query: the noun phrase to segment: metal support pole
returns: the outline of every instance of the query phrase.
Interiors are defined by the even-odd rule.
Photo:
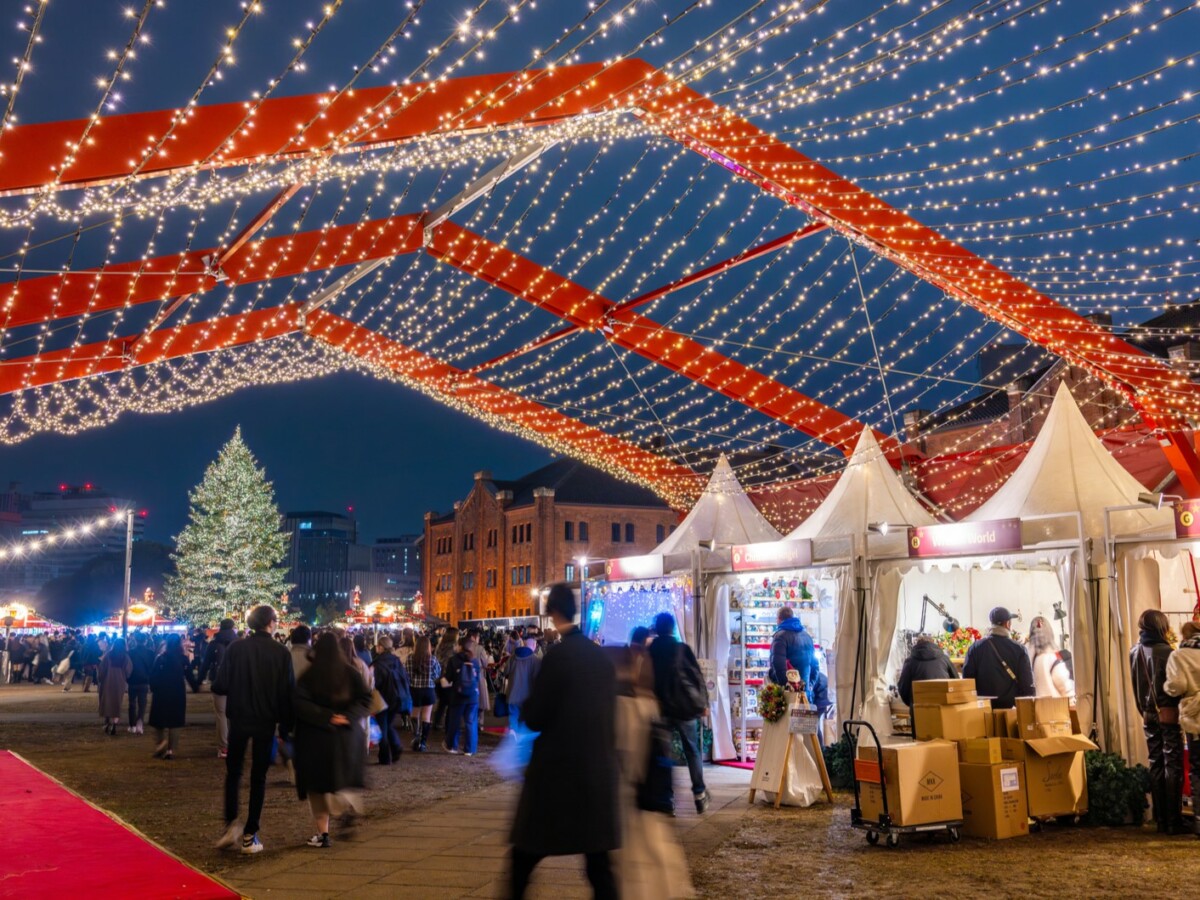
[[[134,514],[133,508],[126,510],[125,559],[121,625],[123,639],[127,638],[128,624],[128,610],[131,587],[131,578],[132,556]]]

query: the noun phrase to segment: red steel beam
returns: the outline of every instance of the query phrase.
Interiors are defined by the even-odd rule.
[[[607,299],[518,254],[448,221],[434,229],[425,249],[434,257],[550,312],[579,328],[603,328],[610,341],[813,437],[833,445],[849,456],[864,426],[856,420],[703,345]],[[878,435],[885,448],[895,448],[895,439]]]
[[[203,258],[220,252],[218,247],[56,275],[43,276],[0,285],[0,314],[7,329],[150,302],[164,301],[210,290],[219,283],[207,271]],[[244,245],[238,253],[228,259],[224,272],[232,284],[244,284],[416,251],[421,243],[420,215],[400,216],[263,239]]]
[[[615,304],[614,311],[636,308],[674,292],[717,276],[738,266],[785,247],[827,228],[823,223],[811,223],[804,227],[742,252],[732,257],[630,299]],[[474,374],[496,366],[547,346],[573,334],[580,330],[579,326],[571,325],[542,337],[523,346],[473,366],[469,371]]]
[[[34,356],[2,361],[0,365],[0,395],[26,389],[120,371],[124,369],[266,340],[300,330],[301,303],[283,305],[157,331],[131,348],[132,336],[47,352]]]
[[[417,386],[485,416],[496,418],[538,436],[547,442],[600,465],[616,466],[633,479],[652,485],[664,496],[676,503],[696,496],[702,484],[694,472],[626,441],[535,402],[523,396],[470,375],[446,363],[324,310],[318,310],[308,315],[304,331],[312,337],[390,371]]]
[[[88,119],[21,125],[8,129],[0,138],[0,195],[26,193],[50,185],[77,187],[108,183],[126,177],[137,167],[139,177],[249,164],[273,158],[318,156],[367,149],[436,135],[489,129],[538,126],[606,108],[628,106],[625,95],[644,81],[647,67],[635,59],[611,64],[593,63],[538,70],[461,77],[423,84],[355,89],[330,102],[330,93],[269,98],[258,105],[248,127],[242,127],[249,103],[229,103],[197,107],[175,128],[167,145],[139,166],[148,148],[154,146],[167,132],[176,116],[175,109],[101,117],[91,130],[88,143],[75,149],[73,163],[62,173],[55,170],[84,132]],[[298,124],[314,120],[313,126],[298,131]]]

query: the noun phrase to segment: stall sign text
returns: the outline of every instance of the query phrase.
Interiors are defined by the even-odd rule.
[[[976,522],[967,522],[909,528],[909,557],[919,558],[1018,550],[1022,548],[1020,518]]]

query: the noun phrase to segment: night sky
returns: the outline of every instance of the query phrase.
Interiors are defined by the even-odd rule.
[[[491,467],[498,477],[511,477],[540,466],[551,458],[548,451],[449,409],[413,391],[349,372],[299,384],[250,388],[223,399],[172,414],[129,416],[106,428],[77,437],[40,436],[0,451],[5,479],[20,481],[25,489],[54,489],[59,483],[93,483],[113,493],[132,497],[148,511],[146,538],[165,541],[176,535],[187,516],[187,494],[239,423],[245,439],[272,481],[281,510],[344,510],[352,505],[364,540],[422,531],[425,510],[446,511],[470,490],[472,472]]]
[[[1195,38],[1200,10],[1162,0],[1112,6],[1042,0],[764,4],[752,0],[623,2],[417,3],[346,0],[273,95],[309,94],[343,86],[403,22],[403,34],[356,83],[371,87],[403,78],[446,41],[426,71],[442,73],[474,29],[497,28],[483,55],[468,51],[455,76],[509,71],[548,59],[569,63],[633,56],[684,75],[692,85],[1080,313],[1109,312],[1119,329],[1197,295],[1194,191],[1200,182]],[[469,490],[475,469],[513,478],[550,460],[550,453],[394,383],[345,373],[252,389],[165,415],[122,414],[114,423],[73,436],[42,435],[0,448],[0,480],[19,480],[27,490],[90,481],[148,508],[147,537],[167,540],[184,522],[187,492],[238,424],[273,481],[281,509],[355,509],[366,539],[418,531],[425,510],[443,511]],[[978,358],[1024,340],[912,275],[829,232],[643,308],[647,315],[885,433],[898,431],[905,411],[951,408],[980,392]],[[539,162],[453,218],[619,302],[803,225],[809,220],[710,161],[622,120],[630,135],[583,131],[547,151]],[[592,331],[488,371],[492,382],[632,441],[706,455],[751,449],[832,472],[843,458],[834,448],[602,339]],[[240,0],[170,0],[149,9],[145,34],[104,114],[180,107],[200,88],[202,104],[243,102],[283,73],[326,2],[266,0],[237,39],[235,58],[204,82],[243,6]],[[328,309],[464,369],[562,327],[561,319],[419,254],[399,257]],[[119,230],[109,228],[102,213],[43,215],[0,231],[0,281],[59,271],[170,253],[220,245],[268,201],[275,185],[195,208],[167,205],[160,217],[128,215]],[[54,0],[13,108],[19,124],[87,117],[94,112],[141,0]],[[264,237],[433,209],[512,149],[484,143],[480,156],[449,151],[429,164],[395,163],[380,176],[333,177],[304,188],[260,235]],[[0,334],[0,360],[142,332],[159,307],[149,303],[43,331],[37,323]],[[339,277],[344,267],[237,289],[215,288],[177,312],[173,325],[305,299]],[[0,61],[23,55],[28,33],[0,22]],[[192,375],[224,364],[212,356],[171,370],[186,394]],[[728,66],[701,67],[706,55],[753,45]],[[20,431],[12,423],[10,400],[0,400],[0,437]],[[18,214],[27,198],[0,198],[0,215]],[[102,392],[76,382],[69,394],[92,402]],[[786,8],[792,24],[767,33],[773,16]],[[303,352],[305,338],[283,338],[283,353]],[[28,25],[32,17],[10,4],[5,13]]]

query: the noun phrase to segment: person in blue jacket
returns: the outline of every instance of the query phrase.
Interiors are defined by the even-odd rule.
[[[790,607],[784,606],[777,613],[778,628],[773,636],[769,676],[773,683],[783,686],[787,685],[786,672],[788,665],[799,672],[810,701],[819,673],[819,668],[814,651],[814,642]]]

